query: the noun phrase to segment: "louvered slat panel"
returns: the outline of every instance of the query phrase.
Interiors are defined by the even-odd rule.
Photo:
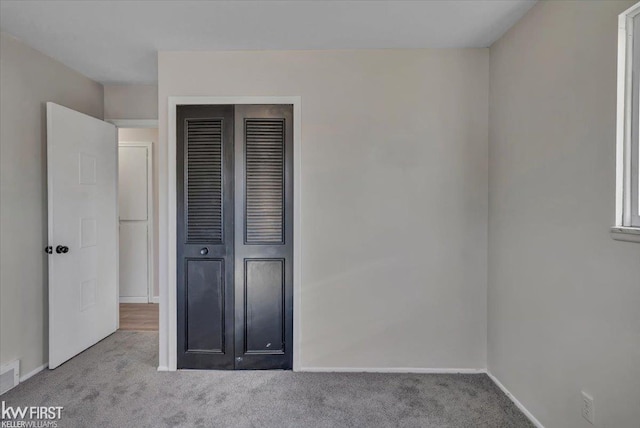
[[[245,232],[245,243],[250,244],[263,244],[284,243],[284,119],[246,119],[245,124],[246,193]]]
[[[223,243],[222,182],[222,119],[187,119],[186,170],[187,180],[186,184],[187,226],[187,243]]]

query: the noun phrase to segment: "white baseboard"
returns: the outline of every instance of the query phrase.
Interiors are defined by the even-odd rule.
[[[119,296],[119,302],[122,303],[149,303],[148,298],[149,297],[125,297],[121,296],[120,298]]]
[[[44,369],[48,368],[48,363],[46,363],[42,365],[20,377],[20,381],[21,383],[25,381],[44,370]]]
[[[119,300],[120,303],[148,303],[159,304],[159,296],[155,296],[151,298],[151,302],[147,297],[120,297]]]
[[[541,422],[538,421],[533,415],[509,390],[492,374],[488,371],[485,371],[490,378],[502,391],[524,414],[537,428],[544,428]]]
[[[362,372],[373,373],[414,373],[418,374],[422,373],[427,374],[477,374],[486,373],[486,369],[458,368],[423,368],[401,367],[303,367],[296,371],[303,372],[335,372],[358,373]]]
[[[168,372],[169,370],[170,369],[166,366],[158,366],[157,369],[158,372]]]

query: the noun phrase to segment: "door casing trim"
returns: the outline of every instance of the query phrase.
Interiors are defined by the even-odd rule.
[[[293,140],[294,160],[293,158],[294,214],[293,228],[294,232],[293,301],[293,371],[300,371],[301,351],[301,326],[302,322],[301,305],[301,275],[302,271],[301,230],[301,101],[301,96],[260,96],[254,97],[238,96],[168,96],[167,149],[167,168],[159,168],[160,187],[159,204],[160,225],[166,224],[166,232],[161,230],[159,238],[159,253],[167,255],[167,263],[164,271],[159,274],[159,371],[177,371],[177,270],[176,231],[177,213],[176,156],[176,129],[177,105],[187,105],[286,104],[293,105],[293,127],[294,131]]]

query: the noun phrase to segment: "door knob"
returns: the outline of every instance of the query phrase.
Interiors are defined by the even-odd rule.
[[[65,254],[69,252],[69,248],[66,246],[58,245],[56,248],[56,253],[59,254]]]
[[[48,254],[52,254],[53,252],[53,248],[51,246],[47,246],[44,251]]]
[[[208,248],[205,247],[201,249],[200,252],[201,255],[207,255],[209,251],[208,252]]]

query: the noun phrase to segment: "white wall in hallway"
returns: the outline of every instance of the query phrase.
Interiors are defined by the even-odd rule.
[[[4,33],[0,33],[0,281],[0,366],[14,359],[21,359],[21,373],[28,373],[46,363],[48,356],[48,314],[47,309],[48,263],[44,248],[47,244],[46,125],[45,102],[51,101],[101,119],[103,114],[103,86],[83,76]]]
[[[461,50],[266,51],[262,52],[163,52],[159,53],[160,195],[166,194],[167,134],[167,105],[169,96],[302,96],[302,307],[302,367],[417,368],[484,368],[486,364],[487,141],[488,137],[488,49]],[[166,235],[166,211],[160,211],[161,245]],[[160,266],[166,266],[166,244],[160,248]]]
[[[608,232],[614,221],[616,118],[617,15],[634,3],[629,1],[567,2],[538,2],[510,31],[491,47],[489,284],[488,303],[488,368],[544,426],[570,428],[591,427],[581,416],[581,389],[594,397],[596,427],[636,428],[640,427],[640,245],[612,240]]]

